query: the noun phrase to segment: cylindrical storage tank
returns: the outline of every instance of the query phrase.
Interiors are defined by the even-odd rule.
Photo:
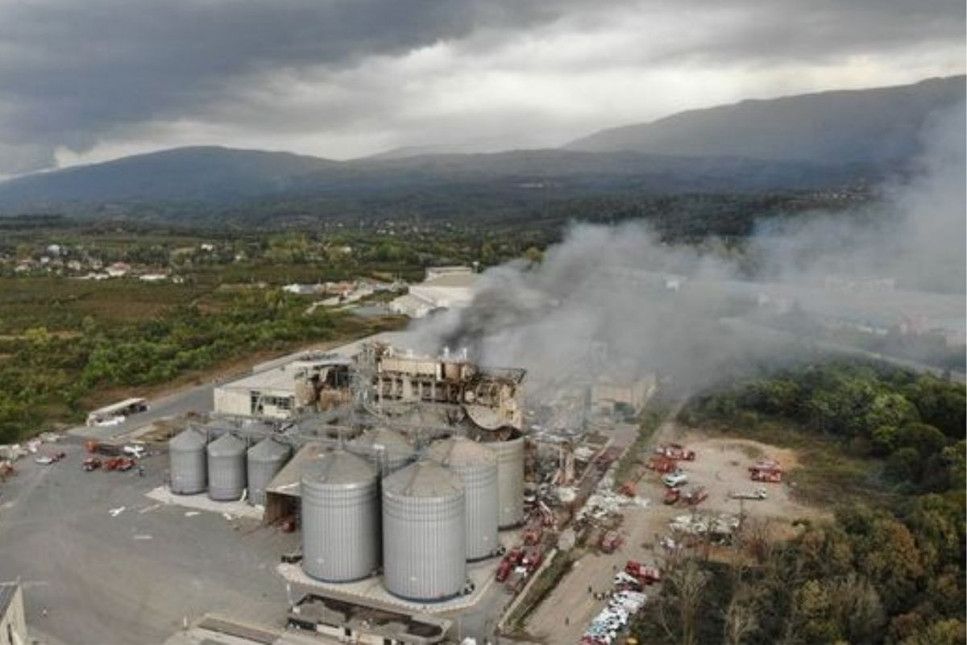
[[[248,502],[253,505],[265,505],[265,491],[271,481],[291,456],[291,447],[276,440],[271,437],[267,437],[249,449],[247,453],[247,470]]]
[[[524,519],[523,499],[524,495],[524,468],[525,450],[524,439],[521,435],[506,441],[498,441],[487,443],[487,447],[497,454],[499,527],[502,529],[520,525]]]
[[[301,477],[301,511],[303,556],[302,565],[305,572],[312,577],[331,582],[342,582],[360,579],[372,575],[379,567],[380,545],[380,520],[377,470],[371,463],[363,458],[343,450],[334,450],[310,462],[304,467]]]
[[[350,452],[367,458],[376,466],[382,478],[410,463],[416,456],[416,450],[403,435],[387,428],[373,428],[365,432],[348,443],[347,448]]]
[[[462,437],[455,437],[436,442],[431,445],[428,453],[431,458],[447,467],[461,478],[465,486],[466,506],[466,559],[477,560],[494,555],[498,548],[498,474],[496,454],[486,446]]]
[[[464,483],[455,473],[434,461],[424,460],[408,466],[386,477],[382,483],[383,556],[384,582],[387,590],[401,598],[420,601],[444,600],[461,593],[466,581],[466,501]]]
[[[217,501],[232,501],[240,499],[246,487],[246,442],[227,432],[207,446],[208,458],[208,492],[210,499]]]
[[[193,428],[188,428],[169,441],[169,463],[170,489],[172,493],[189,495],[204,492],[207,484],[206,434]]]

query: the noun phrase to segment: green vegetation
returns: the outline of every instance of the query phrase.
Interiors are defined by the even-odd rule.
[[[837,362],[779,373],[739,384],[726,391],[700,396],[681,414],[684,421],[715,428],[749,428],[752,433],[777,433],[781,423],[793,443],[825,441],[828,457],[838,469],[844,464],[879,464],[874,471],[861,466],[846,479],[850,487],[859,479],[888,493],[838,505],[834,521],[808,524],[793,539],[777,543],[757,538],[753,530],[744,533],[730,562],[702,562],[691,558],[672,564],[662,591],[635,629],[651,643],[887,643],[951,645],[965,641],[965,505],[965,387],[928,376],[848,362]],[[829,472],[830,463],[804,465],[803,472]],[[831,455],[839,451],[842,462]]]
[[[779,423],[801,429],[805,433],[831,439],[848,454],[861,458],[872,457],[885,460],[885,476],[901,492],[917,493],[942,492],[953,486],[964,473],[964,434],[967,427],[965,387],[928,375],[918,376],[906,371],[850,362],[832,362],[802,370],[782,372],[770,378],[748,381],[731,390],[698,398],[683,413],[682,419],[691,424],[716,423],[754,429]]]
[[[307,343],[356,337],[399,325],[402,321],[392,318],[368,320],[319,308],[307,315],[305,301],[276,289],[253,288],[235,292],[212,291],[201,296],[191,287],[148,285],[118,281],[70,300],[47,302],[57,316],[37,316],[56,324],[55,330],[39,325],[0,336],[0,443],[11,442],[43,429],[45,423],[80,419],[87,408],[143,387],[164,384],[186,375],[197,374],[258,352],[282,353]],[[16,322],[29,317],[30,308],[43,302],[44,288],[38,288],[29,302],[3,300],[3,312],[14,311]]]

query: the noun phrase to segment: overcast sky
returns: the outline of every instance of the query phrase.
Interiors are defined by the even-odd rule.
[[[401,146],[469,144],[483,150],[559,145],[600,128],[652,120],[682,109],[826,89],[873,87],[965,72],[965,5],[963,0],[450,0],[0,0],[0,175],[101,160],[168,147],[205,144],[292,151],[334,158],[362,156]]]

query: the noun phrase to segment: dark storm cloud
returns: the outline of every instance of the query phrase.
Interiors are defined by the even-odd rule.
[[[421,70],[398,70],[372,62],[443,42],[453,45],[447,63],[464,71],[493,58],[495,67],[523,69],[541,81],[542,66],[554,68],[551,82],[566,83],[568,72],[587,74],[619,64],[646,65],[662,60],[713,67],[733,61],[767,68],[781,59],[816,60],[856,54],[874,55],[964,40],[964,4],[950,1],[872,0],[795,2],[791,0],[702,0],[686,3],[661,0],[598,2],[535,0],[84,0],[0,0],[0,174],[51,166],[58,146],[82,153],[101,141],[147,140],[173,122],[188,121],[264,131],[335,130],[349,122],[399,130],[414,127],[409,117],[394,123],[400,87],[419,83]],[[629,40],[636,46],[594,50],[578,60],[565,44],[551,53],[558,61],[499,57],[517,42],[571,33]],[[318,102],[272,104],[281,78],[316,84]],[[430,123],[441,117],[460,122],[450,102],[434,113],[433,96],[422,96],[417,112]],[[477,123],[490,107],[483,96],[466,118]],[[492,112],[511,123],[514,114],[503,105]],[[515,89],[497,88],[492,98],[503,99]],[[447,77],[446,67],[432,70],[433,78]],[[345,75],[350,71],[364,79],[360,84]],[[158,134],[158,148],[167,142]]]
[[[288,0],[280,2],[257,2],[249,0],[84,0],[41,0],[37,2],[0,2],[0,140],[10,147],[49,149],[59,144],[80,150],[91,145],[104,133],[143,121],[177,119],[237,90],[234,85],[259,72],[321,64],[339,67],[373,54],[392,54],[440,40],[464,37],[474,29],[511,20],[518,27],[555,15],[541,3],[513,2],[513,16],[498,3],[421,0]]]

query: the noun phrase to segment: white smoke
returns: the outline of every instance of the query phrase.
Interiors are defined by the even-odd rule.
[[[718,320],[743,316],[754,310],[757,283],[749,284],[748,268],[717,254],[663,244],[645,223],[635,222],[612,226],[572,225],[561,243],[549,248],[539,266],[517,261],[485,271],[473,305],[412,324],[408,345],[428,352],[467,346],[482,365],[526,367],[530,383],[540,388],[591,368],[621,378],[652,372],[672,376],[680,382],[697,385],[720,379],[746,362],[783,357],[787,345],[773,345],[761,337],[738,336],[725,330]],[[938,116],[924,134],[925,153],[909,180],[883,187],[877,204],[838,214],[814,213],[764,227],[749,244],[748,252],[758,269],[752,279],[787,286],[792,294],[804,284],[821,288],[826,277],[896,280],[897,290],[925,290],[956,294],[929,298],[953,298],[954,310],[963,313],[965,266],[965,190],[964,107],[957,112]],[[885,292],[880,303],[889,309],[894,293]]]

